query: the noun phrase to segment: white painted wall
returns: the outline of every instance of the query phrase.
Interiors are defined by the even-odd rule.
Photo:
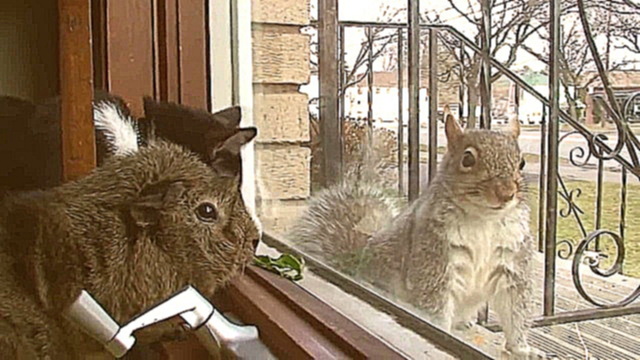
[[[211,84],[211,97],[212,109],[215,111],[228,107],[232,105],[233,84],[232,61],[232,51],[231,7],[231,0],[209,0],[210,34]]]
[[[373,118],[375,123],[397,123],[398,117],[399,92],[397,87],[392,88],[382,87],[373,87],[372,104]],[[364,87],[360,88],[356,87],[350,87],[345,94],[345,116],[358,119],[366,119],[368,115],[368,88]],[[426,123],[429,117],[428,110],[429,106],[426,89],[420,89],[419,97],[420,101],[419,105],[420,111],[420,121]],[[406,123],[409,116],[409,99],[408,88],[402,90],[403,102],[403,122]]]
[[[211,85],[212,107],[214,112],[233,105],[240,105],[242,109],[242,117],[241,126],[254,126],[253,111],[252,54],[251,23],[251,0],[209,0],[210,12]],[[255,204],[256,194],[255,148],[253,141],[242,149],[242,166],[243,176],[242,193],[250,214],[257,220]]]
[[[540,124],[542,118],[543,104],[532,95],[527,92],[523,92],[520,100],[519,119],[523,124],[528,124],[535,125]],[[548,85],[537,85],[532,87],[543,96],[548,98],[549,90]],[[561,91],[560,98],[560,107],[566,106],[567,102],[566,96]],[[548,113],[547,118],[548,120]]]
[[[399,95],[398,87],[373,87],[372,107],[374,124],[378,125],[391,124],[397,124],[398,119]],[[345,92],[345,116],[357,119],[366,119],[368,116],[368,88],[364,87],[363,88],[351,87]],[[429,118],[429,103],[426,89],[420,89],[419,94],[419,117],[421,125],[427,126]],[[407,125],[409,117],[409,97],[408,88],[402,89],[403,105],[403,124]],[[457,115],[457,105],[451,105],[451,111]],[[442,107],[438,110],[443,111]]]

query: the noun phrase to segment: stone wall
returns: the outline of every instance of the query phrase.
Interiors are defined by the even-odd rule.
[[[309,0],[252,0],[252,16],[254,111],[254,121],[260,132],[256,141],[257,210],[265,231],[271,234],[278,235],[286,231],[289,225],[295,218],[310,193],[310,150],[302,145],[309,140],[308,96],[299,92],[299,86],[308,83],[310,78],[309,49],[309,36],[301,33],[302,27],[309,25]]]

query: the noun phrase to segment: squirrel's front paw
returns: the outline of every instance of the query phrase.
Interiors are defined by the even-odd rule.
[[[468,320],[466,321],[461,321],[457,322],[454,326],[454,329],[460,331],[467,331],[473,328],[475,324],[476,323],[472,320]]]
[[[546,359],[546,354],[539,350],[528,345],[519,345],[512,347],[508,347],[505,349],[508,354],[508,359],[519,360],[529,360]]]

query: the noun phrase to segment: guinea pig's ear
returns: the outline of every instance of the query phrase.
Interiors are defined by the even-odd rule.
[[[183,183],[178,181],[164,181],[147,185],[141,190],[138,196],[131,205],[130,210],[131,217],[139,227],[148,227],[156,224],[159,218],[160,212],[165,205],[178,201],[184,192],[185,188]]]
[[[251,141],[257,134],[257,129],[253,127],[248,128],[242,128],[225,140],[222,144],[211,151],[209,166],[215,171],[218,176],[225,177],[235,177],[239,175],[240,167],[240,151],[243,146]]]
[[[463,135],[463,130],[451,113],[446,115],[445,124],[445,132],[447,139],[448,147],[450,148],[454,146],[455,144],[459,142]]]
[[[234,128],[238,127],[240,123],[242,115],[241,106],[231,106],[233,107],[226,108],[217,112],[212,114],[212,117],[220,123],[223,127],[227,129]]]

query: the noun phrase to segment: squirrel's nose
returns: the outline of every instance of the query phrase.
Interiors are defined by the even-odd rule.
[[[512,201],[515,197],[517,190],[517,188],[515,184],[511,183],[506,183],[508,184],[503,184],[496,189],[496,196],[498,200],[504,203],[506,203]]]
[[[510,194],[505,194],[502,198],[501,200],[505,201],[503,202],[508,202],[514,199],[515,195],[515,192]]]

